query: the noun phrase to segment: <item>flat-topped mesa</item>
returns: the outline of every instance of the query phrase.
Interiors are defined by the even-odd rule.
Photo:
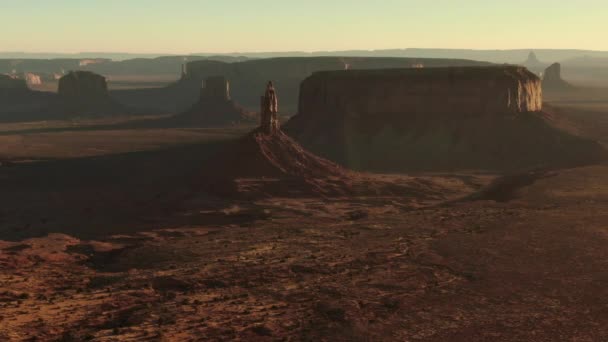
[[[63,99],[73,103],[96,102],[105,102],[109,101],[109,96],[107,84],[105,77],[88,71],[72,71],[59,79],[58,89],[58,93]]]
[[[230,84],[228,80],[224,77],[220,76],[216,76],[212,77],[209,77],[204,80],[202,85],[200,99],[201,102],[226,102],[230,101]]]
[[[266,88],[265,94],[261,98],[261,109],[260,113],[261,117],[261,123],[260,127],[262,131],[267,134],[272,134],[276,133],[279,129],[279,122],[277,117],[278,109],[278,98],[273,83],[269,81]]]
[[[337,115],[364,117],[362,116],[402,115],[405,119],[409,116],[432,116],[445,115],[456,116],[512,114],[542,111],[542,97],[541,80],[525,68],[516,66],[499,66],[495,67],[470,67],[422,68],[379,70],[360,70],[319,72],[314,74],[301,84],[298,116]]]

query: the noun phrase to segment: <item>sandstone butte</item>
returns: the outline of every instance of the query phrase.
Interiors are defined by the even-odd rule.
[[[288,134],[312,152],[355,170],[380,172],[429,171],[445,171],[456,169],[510,170],[579,164],[603,158],[602,150],[597,144],[556,129],[545,117],[547,113],[543,112],[543,92],[540,78],[522,66],[502,66],[415,68],[402,69],[325,71],[315,73],[301,83],[298,112],[283,128]]]
[[[461,67],[376,70],[359,70],[319,72],[306,79],[301,85],[298,114],[303,116],[326,115],[381,115],[386,114],[421,115],[483,115],[514,114],[528,112],[537,112],[542,110],[542,97],[541,80],[525,68],[516,66],[500,66],[496,67]]]

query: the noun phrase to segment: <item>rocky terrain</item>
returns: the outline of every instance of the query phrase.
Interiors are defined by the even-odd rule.
[[[478,169],[508,171],[582,164],[597,161],[605,157],[605,151],[596,143],[554,128],[550,115],[542,111],[542,92],[540,79],[522,67],[502,66],[498,67],[442,68],[365,71],[341,71],[316,73],[301,84],[299,113],[285,125],[286,132],[311,151],[350,168],[386,172],[400,171]]]
[[[343,164],[367,168],[411,170],[422,165],[425,171],[371,174],[348,170],[339,163],[315,155],[274,125],[251,132],[251,127],[209,128],[164,126],[168,117],[149,118],[147,125],[114,119],[78,120],[0,124],[0,341],[540,341],[602,341],[608,339],[608,316],[605,309],[605,263],[607,259],[608,167],[602,158],[608,139],[607,101],[600,90],[561,98],[554,93],[541,111],[527,112],[538,105],[539,80],[518,68],[485,74],[441,74],[441,70],[409,72],[439,73],[430,88],[440,90],[438,97],[451,98],[446,86],[459,83],[465,101],[448,106],[457,109],[443,114],[427,84],[417,89],[400,76],[386,83],[381,72],[361,71],[341,89],[332,88],[333,77],[304,82],[306,103],[298,118],[303,142],[315,132],[320,141],[307,140],[312,147],[338,146]],[[199,94],[200,98],[230,99],[224,86]],[[358,91],[360,83],[384,89],[367,98]],[[264,97],[270,113],[275,120],[279,104]],[[421,93],[429,97],[420,106],[407,103]],[[369,79],[368,75],[382,75],[380,80]],[[398,96],[409,90],[413,96]]]
[[[42,217],[35,207],[34,196],[53,197],[53,190],[40,187],[18,188],[31,194],[30,201],[4,207],[0,284],[0,336],[7,341],[42,340],[212,340],[274,340],[278,339],[351,341],[356,340],[466,341],[475,340],[511,341],[602,340],[608,336],[607,319],[601,301],[606,238],[604,228],[607,192],[604,166],[570,169],[543,175],[521,187],[502,189],[510,195],[457,201],[493,179],[472,174],[459,174],[401,178],[413,187],[409,196],[314,199],[272,198],[251,202],[227,202],[194,194],[142,192],[154,183],[157,190],[175,188],[176,167],[190,158],[192,150],[177,157],[175,151],[119,160],[112,158],[94,161],[58,162],[48,166],[22,165],[0,171],[5,184],[49,171],[48,167],[66,171],[77,166],[93,178],[70,181],[70,172],[52,172],[53,188],[62,190],[63,203],[54,203]],[[161,160],[172,165],[142,176],[131,174]],[[88,218],[86,226],[67,224],[69,219],[72,214]],[[132,187],[108,187],[116,175]],[[16,193],[9,186],[3,194],[4,201]],[[87,191],[75,191],[86,183]],[[30,214],[22,218],[17,211]]]

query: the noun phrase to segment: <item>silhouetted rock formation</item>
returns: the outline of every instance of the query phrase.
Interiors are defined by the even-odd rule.
[[[548,90],[552,91],[559,90],[568,90],[574,88],[570,84],[563,80],[561,76],[561,63],[554,63],[546,69],[543,75],[543,79],[542,84],[544,90]]]
[[[242,197],[279,196],[342,195],[350,194],[352,190],[348,183],[355,173],[345,170],[336,164],[313,154],[305,150],[292,139],[281,131],[277,124],[276,115],[278,108],[278,99],[272,82],[268,82],[265,93],[262,99],[262,119],[259,127],[236,142],[207,164],[214,166],[206,170],[204,180],[204,187],[209,191],[217,195]]]
[[[550,127],[542,118],[542,92],[540,79],[522,66],[489,67],[341,71],[316,73],[304,81],[301,86],[299,112],[285,126],[285,131],[313,152],[353,169],[392,172],[415,170],[449,170],[466,168],[513,169],[568,163],[584,162],[601,155],[599,145],[574,137]]]
[[[58,94],[61,102],[58,108],[54,108],[60,113],[68,116],[79,115],[100,115],[125,114],[127,110],[124,106],[118,104],[110,98],[107,83],[105,77],[88,71],[71,71],[59,80],[58,89]]]
[[[12,77],[8,75],[0,74],[0,91],[12,90],[16,90],[27,91],[28,89],[26,81],[24,79],[16,78]]]
[[[205,189],[214,194],[223,196],[252,198],[274,196],[289,197],[326,195],[327,196],[340,196],[353,194],[350,181],[354,173],[345,170],[336,164],[325,159],[318,157],[304,149],[292,139],[279,130],[269,135],[258,128],[230,146],[215,158],[206,164],[214,166],[205,169],[203,180]]]
[[[73,71],[70,72],[59,80],[58,89],[58,94],[67,101],[72,102],[80,102],[84,103],[89,102],[106,102],[109,98],[107,83],[105,77],[91,72],[81,71]]]
[[[521,64],[533,72],[538,75],[542,72],[547,65],[539,60],[536,55],[535,51],[531,51],[526,61]]]
[[[272,134],[276,132],[279,128],[279,122],[277,117],[278,109],[278,98],[274,86],[272,82],[268,82],[266,90],[264,96],[261,97],[261,109],[260,113],[261,119],[261,125],[260,129],[267,134]]]
[[[246,122],[253,122],[253,116],[237,105],[231,100],[230,93],[230,83],[223,77],[219,77],[215,76],[206,78],[200,91],[200,97],[198,102],[189,110],[174,117],[172,121],[184,124],[208,126],[223,126],[236,124]]]

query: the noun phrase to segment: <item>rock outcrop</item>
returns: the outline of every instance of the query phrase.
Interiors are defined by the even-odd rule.
[[[570,84],[562,79],[561,72],[561,63],[554,63],[546,69],[543,74],[543,78],[542,85],[544,90],[554,91],[567,90],[574,88]]]
[[[278,109],[278,98],[274,86],[272,82],[268,82],[267,87],[265,93],[261,98],[261,108],[260,112],[261,120],[261,124],[260,129],[267,134],[271,134],[276,133],[279,129],[279,121],[277,117]]]
[[[60,79],[58,85],[58,94],[66,101],[73,103],[107,102],[109,98],[108,87],[105,77],[91,72],[83,71],[72,71]]]
[[[214,76],[206,78],[200,91],[199,101],[186,112],[177,115],[171,120],[177,123],[204,126],[224,126],[237,124],[247,122],[253,122],[254,116],[236,104],[231,100],[230,91],[230,83],[223,77]]]
[[[395,172],[419,170],[446,170],[478,168],[500,170],[512,170],[550,165],[584,162],[603,154],[597,145],[557,130],[544,121],[542,113],[542,92],[540,79],[523,67],[511,66],[490,67],[341,71],[316,73],[301,84],[299,111],[284,127],[287,133],[311,151],[350,168],[384,172]]]

